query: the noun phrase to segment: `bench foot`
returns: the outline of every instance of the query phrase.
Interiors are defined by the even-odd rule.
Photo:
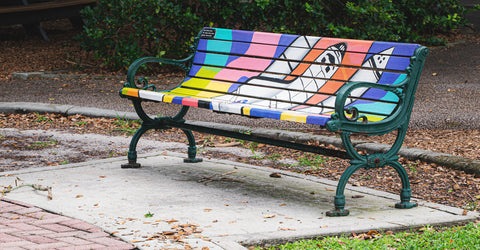
[[[395,208],[402,209],[409,209],[415,207],[416,207],[419,205],[415,202],[400,202],[395,204]]]
[[[121,165],[121,168],[140,168],[141,166],[141,164],[135,162],[131,162],[129,161],[128,163],[124,164]]]
[[[192,158],[194,159],[189,158],[185,158],[184,161],[186,163],[196,163],[201,162],[204,160],[201,158]]]
[[[337,189],[337,194],[334,199],[334,202],[335,208],[331,210],[326,212],[326,216],[331,217],[336,217],[345,216],[349,215],[349,210],[345,209],[345,197],[343,194],[343,188],[345,187],[341,187],[341,189]]]
[[[184,161],[186,163],[196,163],[204,161],[200,158],[196,158],[197,150],[196,144],[193,133],[189,130],[183,129],[183,131],[187,137],[189,143],[188,152],[187,151],[188,158],[185,158]]]
[[[326,216],[331,217],[337,217],[348,216],[349,214],[349,210],[345,209],[339,209],[335,208],[335,209],[330,210],[326,212]]]
[[[415,207],[419,206],[418,205],[416,202],[412,202],[410,201],[411,195],[411,189],[409,188],[402,188],[400,195],[400,198],[401,202],[395,204],[395,208],[402,209],[407,209]],[[408,185],[408,179],[406,180],[405,181]]]

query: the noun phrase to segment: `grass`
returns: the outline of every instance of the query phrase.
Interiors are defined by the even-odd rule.
[[[425,227],[416,231],[410,231],[398,233],[392,233],[380,234],[373,230],[367,234],[363,234],[349,237],[345,236],[338,237],[336,236],[313,240],[302,240],[281,245],[264,248],[258,247],[255,249],[335,249],[426,249],[479,249],[480,243],[480,223],[470,223],[464,226],[445,227],[441,228]]]
[[[58,144],[58,140],[56,139],[52,139],[48,142],[36,142],[29,146],[28,149],[41,149],[45,148],[49,146],[54,146]]]
[[[125,116],[123,117],[119,117],[115,118],[114,125],[114,126],[118,127],[113,130],[114,131],[121,132],[126,134],[128,136],[133,135],[141,125],[141,121],[139,120],[130,120],[125,118]]]
[[[44,116],[40,115],[41,114],[37,112],[33,113],[36,115],[36,119],[35,122],[48,122],[52,123],[54,121]]]

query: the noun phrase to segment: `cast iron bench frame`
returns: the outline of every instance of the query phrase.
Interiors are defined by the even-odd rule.
[[[190,106],[214,109],[214,98],[197,100],[189,97],[175,96],[174,92],[177,88],[157,93],[155,86],[149,83],[147,78],[141,77],[136,77],[137,70],[149,63],[171,64],[180,67],[187,73],[187,77],[178,88],[185,88],[188,77],[197,74],[191,72],[200,57],[204,58],[202,50],[206,50],[209,39],[216,39],[215,33],[230,32],[246,33],[251,36],[251,31],[240,31],[212,28],[204,28],[195,39],[192,54],[183,60],[175,60],[152,57],[146,57],[138,59],[131,65],[127,73],[127,81],[120,92],[120,96],[131,100],[136,112],[143,122],[141,126],[133,136],[128,153],[128,164],[123,164],[121,168],[138,168],[136,146],[141,136],[146,132],[152,129],[180,128],[186,134],[188,141],[188,157],[184,162],[198,162],[202,160],[195,157],[197,151],[193,131],[223,136],[267,144],[309,152],[349,159],[351,164],[343,173],[338,183],[334,202],[335,208],[327,212],[327,216],[345,216],[350,213],[345,207],[345,200],[344,189],[348,180],[354,172],[362,168],[367,169],[382,168],[388,165],[394,168],[400,176],[402,184],[400,195],[400,202],[395,204],[395,208],[408,208],[417,207],[416,203],[410,201],[411,191],[408,176],[403,166],[399,163],[397,154],[401,147],[406,134],[413,106],[415,93],[426,56],[429,51],[425,46],[399,43],[391,43],[398,47],[404,46],[415,49],[402,56],[398,56],[398,60],[409,60],[403,70],[394,69],[392,74],[400,74],[404,77],[401,81],[380,84],[375,82],[356,81],[352,82],[347,81],[333,95],[335,99],[334,112],[324,126],[330,131],[339,132],[345,151],[333,149],[316,145],[309,145],[241,132],[237,132],[205,126],[190,122],[183,119]],[[353,92],[366,88],[385,91],[396,96],[396,102],[390,114],[377,121],[370,122],[360,109],[347,105],[347,100],[358,101],[360,97],[354,99]],[[359,133],[367,135],[381,135],[395,131],[398,131],[396,140],[388,151],[383,153],[363,154],[358,153],[350,139],[351,133]],[[182,104],[181,109],[174,117],[150,117],[144,110],[141,104],[145,101],[164,102]],[[248,51],[243,54],[230,53],[223,51],[219,40],[214,52],[210,51],[204,52],[222,56],[248,57]],[[381,42],[331,38],[321,38],[326,40],[330,39],[348,44],[361,44],[369,42],[379,43],[383,46],[390,43]],[[243,98],[252,98],[241,94],[239,89],[247,85],[244,80],[232,84],[241,84],[239,88],[232,92],[220,93],[226,95],[237,95]],[[316,61],[304,61],[305,57],[300,61],[296,61],[296,65],[304,64],[311,65],[319,64],[324,67],[333,66]],[[350,67],[360,71],[366,69],[341,61],[337,68]],[[244,40],[241,44],[233,44],[239,41],[225,41],[230,42],[231,46],[253,46]],[[255,32],[260,36],[273,36],[278,35],[273,33]],[[357,51],[350,51],[349,56],[355,57]],[[309,40],[312,37],[296,36],[305,40]],[[150,96],[161,93],[161,99]],[[254,117],[263,115],[256,115],[251,113],[245,114]],[[284,62],[277,58],[271,61],[279,60],[279,64]],[[362,60],[364,66],[369,60]],[[270,108],[265,108],[264,112],[268,113]],[[253,98],[263,98],[260,96],[253,96]],[[266,46],[260,43],[259,47]],[[302,121],[306,122],[301,114]],[[275,109],[271,112],[279,112]],[[320,117],[313,115],[315,119]],[[210,89],[206,91],[216,91]]]

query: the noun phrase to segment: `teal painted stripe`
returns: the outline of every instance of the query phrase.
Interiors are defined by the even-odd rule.
[[[205,59],[204,64],[211,65],[222,66],[226,66],[229,57],[228,55],[214,54],[210,54],[210,53],[205,55]]]
[[[232,40],[232,30],[228,29],[216,28],[216,30],[215,39],[228,40]]]
[[[398,102],[399,100],[398,96],[395,94],[391,92],[387,92],[385,96],[380,99],[380,100],[390,102]]]
[[[207,51],[213,51],[223,53],[229,53],[231,52],[232,44],[231,42],[227,42],[215,40],[208,40],[207,45]]]
[[[360,112],[371,113],[386,115],[390,115],[396,106],[396,104],[381,103],[375,102],[374,103],[362,104],[358,104],[354,105]]]

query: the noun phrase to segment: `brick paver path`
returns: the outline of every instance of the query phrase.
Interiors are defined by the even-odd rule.
[[[104,232],[101,228],[77,219],[75,219],[48,212],[39,208],[24,203],[2,198],[0,201],[0,249],[116,249],[135,249],[133,245],[122,241]]]

